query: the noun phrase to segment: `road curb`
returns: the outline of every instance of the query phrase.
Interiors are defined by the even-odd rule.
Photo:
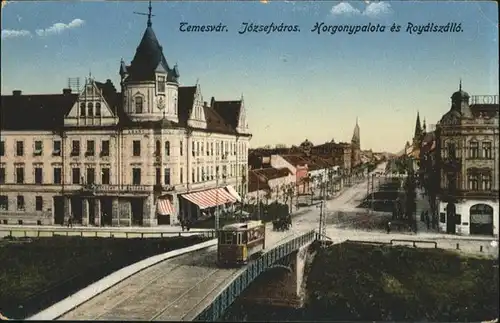
[[[54,320],[79,306],[133,275],[145,269],[168,259],[173,258],[191,252],[208,248],[217,244],[217,239],[213,239],[202,243],[150,257],[130,265],[119,270],[82,289],[81,290],[44,310],[26,319],[27,320]]]

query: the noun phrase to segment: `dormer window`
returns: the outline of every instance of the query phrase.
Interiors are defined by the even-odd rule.
[[[89,102],[87,106],[88,110],[88,116],[90,117],[94,115],[93,107],[93,103],[90,102],[90,104]]]
[[[97,102],[95,108],[95,116],[101,116],[101,103],[99,102]]]
[[[161,93],[164,93],[165,91],[165,77],[163,76],[162,76],[158,77],[157,91]]]
[[[135,99],[135,113],[143,113],[143,98],[139,96],[138,95]]]
[[[80,106],[80,117],[85,117],[86,115],[86,108],[85,103],[81,103]]]

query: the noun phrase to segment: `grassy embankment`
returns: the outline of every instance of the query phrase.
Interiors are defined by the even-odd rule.
[[[498,260],[470,257],[439,249],[417,249],[405,247],[382,247],[349,243],[344,243],[319,252],[314,261],[308,278],[308,313],[321,313],[319,320],[344,320],[449,321],[478,321],[496,318],[498,314]]]
[[[208,240],[200,236],[180,237],[137,239],[64,237],[23,239],[0,239],[0,313],[10,318],[24,318],[37,312],[57,302],[115,271],[131,264],[155,255],[190,246]]]
[[[248,321],[380,321],[422,321],[455,322],[491,320],[498,317],[499,301],[498,260],[466,256],[439,249],[418,249],[406,247],[385,247],[348,243],[344,243],[318,251],[311,266],[307,280],[307,295],[306,306],[301,309],[291,309],[243,304],[237,301],[226,313],[225,321],[243,320]]]

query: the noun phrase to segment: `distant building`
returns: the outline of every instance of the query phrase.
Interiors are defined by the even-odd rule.
[[[177,65],[170,66],[155,35],[149,16],[147,27],[130,65],[120,64],[121,88],[119,93],[110,81],[99,83],[89,77],[80,93],[74,93],[66,89],[60,94],[27,95],[19,91],[1,97],[0,182],[0,219],[2,223],[17,224],[37,223],[42,224],[62,224],[71,213],[75,222],[85,225],[146,226],[176,222],[178,215],[183,218],[197,218],[201,210],[212,212],[216,205],[231,205],[247,193],[247,162],[250,134],[247,122],[244,100],[220,101],[211,98],[210,103],[204,102],[200,85],[184,86],[179,85],[180,74]]]
[[[332,158],[334,163],[342,168],[346,175],[352,171],[352,162],[353,158],[351,145],[347,143],[341,143],[329,142],[319,145],[317,145],[311,148],[311,155],[324,157],[325,158]]]
[[[361,155],[360,134],[360,129],[358,123],[358,119],[356,119],[356,123],[353,134],[351,142],[351,168],[354,168],[358,166],[362,163]]]
[[[439,213],[439,226],[441,230],[449,233],[491,235],[498,236],[499,230],[499,148],[499,112],[498,95],[492,96],[474,96],[470,98],[460,85],[459,90],[451,96],[451,109],[443,115],[436,128],[437,148],[439,152],[440,172]]]

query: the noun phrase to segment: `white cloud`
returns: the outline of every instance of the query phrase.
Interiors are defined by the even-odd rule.
[[[377,18],[391,14],[393,11],[390,4],[386,2],[381,1],[377,2],[371,2],[367,0],[364,2],[367,4],[366,8],[362,11],[354,7],[350,4],[346,2],[342,2],[332,7],[331,14],[335,16],[366,16],[372,18]]]
[[[20,37],[24,37],[31,36],[31,32],[27,30],[15,30],[5,29],[1,31],[1,39],[14,38]]]
[[[70,22],[70,23],[66,24],[62,23],[56,23],[49,27],[45,29],[37,29],[35,33],[39,36],[46,36],[59,34],[66,30],[76,28],[81,26],[86,22],[83,20],[79,19],[75,19]]]
[[[331,14],[336,16],[341,15],[350,16],[357,15],[361,14],[360,10],[356,8],[353,7],[353,6],[346,2],[342,2],[332,7],[331,12]]]
[[[368,4],[363,13],[363,15],[373,18],[379,17],[386,16],[392,13],[393,11],[390,4],[386,2],[381,1],[379,2],[373,2]]]

